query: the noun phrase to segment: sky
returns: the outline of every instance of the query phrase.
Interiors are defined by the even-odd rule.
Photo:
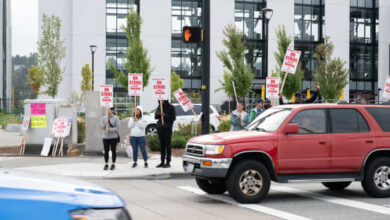
[[[38,0],[11,0],[11,15],[12,37],[12,55],[28,55],[33,52],[37,52],[38,30]]]

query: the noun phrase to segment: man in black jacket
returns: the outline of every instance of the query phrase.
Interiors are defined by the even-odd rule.
[[[319,84],[316,84],[316,90],[313,94],[310,99],[306,100],[304,98],[302,93],[296,93],[295,96],[295,104],[303,104],[314,103],[320,95],[319,96],[319,91],[320,87]],[[283,101],[282,94],[280,94],[279,97],[279,104],[281,105],[286,104]]]
[[[160,144],[161,162],[157,167],[158,168],[168,168],[170,167],[171,155],[171,140],[173,124],[176,119],[176,117],[175,108],[166,100],[162,100],[163,104],[162,105],[163,110],[161,113],[160,104],[159,105],[155,113],[155,119],[158,119],[157,126],[157,131],[159,139]],[[163,124],[162,121],[162,117],[163,117]]]

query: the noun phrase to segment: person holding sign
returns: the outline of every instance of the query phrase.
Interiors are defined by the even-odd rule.
[[[295,104],[305,104],[314,103],[320,95],[319,94],[320,87],[318,83],[316,83],[316,90],[313,94],[310,99],[306,100],[304,99],[303,94],[298,92],[298,93],[295,94]],[[279,104],[281,105],[286,104],[283,101],[283,95],[284,94],[280,93],[279,98]]]
[[[236,110],[234,110],[231,114],[230,120],[231,124],[231,129],[232,131],[236,131],[244,129],[249,123],[249,116],[247,112],[245,111],[244,110],[244,105],[242,101],[238,101]]]
[[[112,163],[110,169],[110,170],[114,170],[115,168],[116,156],[116,147],[118,143],[119,134],[118,133],[120,125],[120,121],[118,117],[114,114],[114,108],[110,108],[106,107],[107,115],[108,116],[103,116],[99,125],[99,126],[103,131],[103,137],[104,153],[105,165],[103,169],[106,170],[109,168],[108,162],[109,158],[109,152],[111,149],[112,155]]]
[[[143,114],[141,106],[137,106],[134,110],[133,112],[133,116],[129,121],[128,126],[131,130],[130,137],[130,142],[133,149],[133,160],[134,162],[132,167],[134,168],[137,166],[138,148],[139,147],[142,153],[142,154],[144,161],[144,167],[147,168],[148,166],[147,160],[148,158],[145,146],[146,144],[145,133],[145,129],[147,125],[147,121],[142,117]]]
[[[171,138],[172,134],[173,124],[176,118],[175,108],[166,100],[158,100],[159,104],[157,109],[155,113],[155,119],[158,119],[157,126],[157,131],[160,143],[161,163],[156,168],[169,168],[171,159]]]

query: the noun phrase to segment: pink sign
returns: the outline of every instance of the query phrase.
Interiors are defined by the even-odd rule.
[[[174,96],[175,96],[177,100],[180,104],[185,112],[193,108],[191,102],[188,98],[186,94],[181,90],[183,89],[178,89],[178,90],[174,92]]]
[[[31,103],[30,106],[31,111],[31,115],[46,115],[46,103]]]

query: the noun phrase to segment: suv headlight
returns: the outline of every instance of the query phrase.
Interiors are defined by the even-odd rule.
[[[130,216],[125,208],[120,208],[122,209],[83,209],[71,211],[71,215],[73,220],[131,220]]]
[[[204,154],[209,155],[219,155],[223,153],[224,149],[225,146],[223,145],[204,145],[205,149]]]

